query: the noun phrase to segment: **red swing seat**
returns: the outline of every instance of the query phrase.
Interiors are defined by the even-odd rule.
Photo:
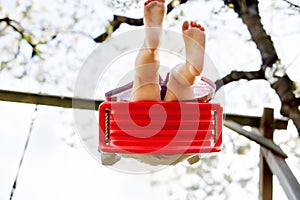
[[[210,103],[188,102],[153,102],[149,101],[137,102],[115,102],[109,101],[102,103],[99,107],[99,148],[102,152],[136,154],[185,154],[202,153],[217,152],[221,151],[222,139],[222,122],[223,108],[218,104]]]

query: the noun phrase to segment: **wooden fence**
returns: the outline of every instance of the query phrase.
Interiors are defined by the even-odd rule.
[[[226,118],[224,125],[229,128],[253,141],[257,142],[261,146],[260,161],[260,200],[272,200],[273,196],[273,174],[278,178],[279,182],[289,200],[300,200],[300,186],[296,178],[287,164],[285,160],[287,156],[281,149],[280,147],[273,142],[273,134],[275,129],[286,129],[287,125],[287,120],[278,120],[274,119],[273,110],[269,108],[265,108],[259,124],[245,121],[250,119],[245,116],[246,120],[242,118],[234,118],[230,119],[231,117]],[[250,123],[253,128],[251,132],[247,131],[243,129],[242,125],[249,125]],[[240,124],[235,122],[240,122]]]

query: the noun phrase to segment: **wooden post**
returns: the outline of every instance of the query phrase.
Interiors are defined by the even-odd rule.
[[[272,200],[273,176],[272,172],[267,163],[264,157],[263,156],[262,151],[261,149],[260,158],[260,199],[263,200]],[[265,108],[264,111],[260,124],[260,129],[262,133],[263,136],[269,139],[273,140],[274,126],[274,118],[273,109],[267,108]]]

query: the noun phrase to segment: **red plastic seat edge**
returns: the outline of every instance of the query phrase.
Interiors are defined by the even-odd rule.
[[[103,102],[99,107],[99,138],[100,150],[104,152],[119,153],[130,153],[141,154],[145,153],[154,154],[171,154],[194,153],[202,153],[217,152],[221,151],[222,139],[222,114],[223,108],[218,104],[204,103],[186,102]],[[109,138],[105,138],[105,113],[107,109],[111,109],[113,107],[118,108],[118,106],[123,104],[127,104],[132,107],[136,109],[140,109],[144,107],[150,107],[156,104],[158,104],[172,109],[174,106],[183,105],[193,105],[197,104],[200,109],[209,109],[216,112],[216,117],[218,118],[217,122],[217,126],[218,130],[216,130],[217,136],[213,145],[209,146],[193,146],[193,145],[186,147],[166,147],[162,148],[154,144],[152,146],[152,149],[150,144],[147,148],[140,145],[132,146],[117,146],[109,142]],[[128,120],[128,117],[125,119]]]

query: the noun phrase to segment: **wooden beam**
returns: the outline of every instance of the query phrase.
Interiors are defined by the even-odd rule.
[[[283,158],[274,154],[270,151],[264,148],[263,147],[262,152],[264,157],[273,174],[276,175],[286,195],[289,200],[300,200],[300,187],[299,183],[289,167]]]
[[[263,200],[272,200],[273,198],[273,174],[266,161],[261,151],[260,156],[260,185],[260,199]],[[263,114],[262,118],[261,116],[260,129],[261,135],[265,138],[270,139],[270,141],[273,141],[274,125],[274,110],[269,108],[265,108]],[[263,147],[259,148],[262,149],[262,148]]]
[[[241,125],[254,127],[258,128],[260,127],[260,123],[261,117],[254,116],[238,115],[234,114],[230,114],[226,113],[224,116],[224,120],[232,121],[236,122]],[[284,118],[282,119],[275,119],[274,126],[275,124],[275,129],[287,129],[288,119]]]
[[[60,96],[42,94],[32,93],[20,92],[14,91],[0,90],[0,100],[5,101],[34,104],[52,106],[56,106],[66,108],[88,109],[89,110],[98,110],[99,105],[104,101],[98,100],[76,98]]]
[[[228,120],[224,121],[224,126],[228,127],[229,129],[233,130],[238,133],[253,141],[266,148],[272,151],[278,155],[284,158],[287,158],[287,155],[283,152],[281,148],[271,140],[263,137],[259,135],[254,132],[250,132],[244,129],[243,128],[242,126],[237,123],[230,121],[226,121]]]
[[[50,95],[25,92],[12,91],[4,90],[0,90],[0,101],[4,101],[24,103],[43,105],[52,106],[56,106],[66,108],[76,108],[81,109],[98,110],[98,106],[104,101],[102,100],[84,99],[80,98],[76,98],[61,96]],[[260,122],[261,117],[230,114],[224,114],[225,120],[233,121],[243,125],[245,125],[259,128]],[[286,129],[287,127],[288,120],[284,119],[277,119],[275,123],[275,129]]]

